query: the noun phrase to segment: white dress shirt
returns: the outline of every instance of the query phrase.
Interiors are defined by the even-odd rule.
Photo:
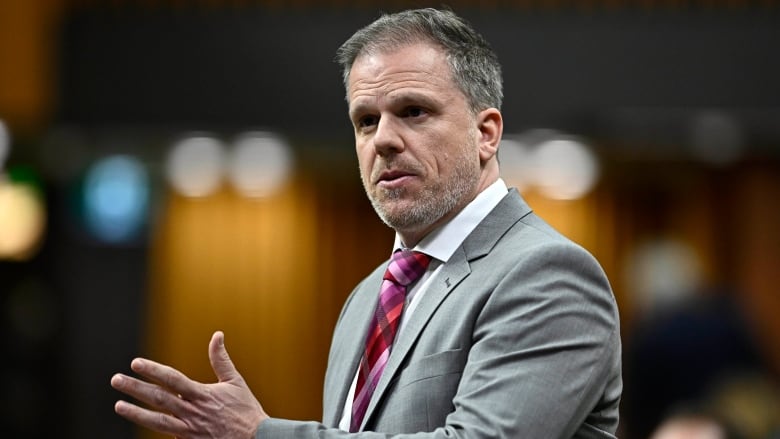
[[[449,221],[431,232],[411,250],[424,253],[432,257],[430,264],[425,273],[411,286],[407,288],[406,299],[401,321],[396,332],[396,339],[413,315],[414,310],[426,291],[431,281],[437,274],[467,237],[476,227],[504,197],[508,192],[505,182],[500,178],[484,190]],[[359,371],[359,366],[347,396],[339,426],[340,430],[349,431],[353,399]],[[396,233],[393,251],[403,248],[400,236]]]

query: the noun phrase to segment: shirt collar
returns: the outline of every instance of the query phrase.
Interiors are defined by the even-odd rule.
[[[433,230],[416,245],[412,250],[423,252],[438,260],[446,263],[466,238],[477,226],[504,197],[509,192],[504,180],[500,178],[481,192],[454,217],[446,223]],[[396,232],[394,246],[394,251],[403,248],[400,236]]]

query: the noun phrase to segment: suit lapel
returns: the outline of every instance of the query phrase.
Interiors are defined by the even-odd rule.
[[[398,336],[393,345],[390,357],[371,399],[361,429],[372,415],[377,404],[384,395],[389,384],[398,372],[401,365],[430,319],[446,296],[471,272],[470,265],[471,261],[488,253],[509,228],[531,211],[516,191],[512,190],[474,230],[441,269],[421,299],[414,313]],[[351,370],[350,380],[354,377],[355,369]],[[362,352],[362,347],[357,351],[358,359]],[[351,380],[346,386],[351,386]],[[379,281],[376,286],[378,292]]]

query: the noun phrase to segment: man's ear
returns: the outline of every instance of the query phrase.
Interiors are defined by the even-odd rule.
[[[495,108],[489,108],[480,112],[477,116],[478,129],[480,134],[479,143],[479,154],[481,162],[485,163],[496,156],[499,144],[502,137],[503,127],[503,119],[500,111]]]

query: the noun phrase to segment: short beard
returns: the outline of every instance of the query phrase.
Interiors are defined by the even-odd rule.
[[[390,227],[397,231],[419,231],[428,227],[445,216],[462,203],[464,199],[475,191],[479,181],[480,174],[479,167],[475,167],[465,160],[457,161],[457,166],[453,175],[449,180],[424,187],[415,201],[410,208],[400,212],[394,212],[390,209],[385,209],[383,202],[370,194],[368,190],[366,192],[372,205],[380,219]],[[406,195],[406,190],[401,188],[383,191],[383,199],[389,201],[400,199]]]

